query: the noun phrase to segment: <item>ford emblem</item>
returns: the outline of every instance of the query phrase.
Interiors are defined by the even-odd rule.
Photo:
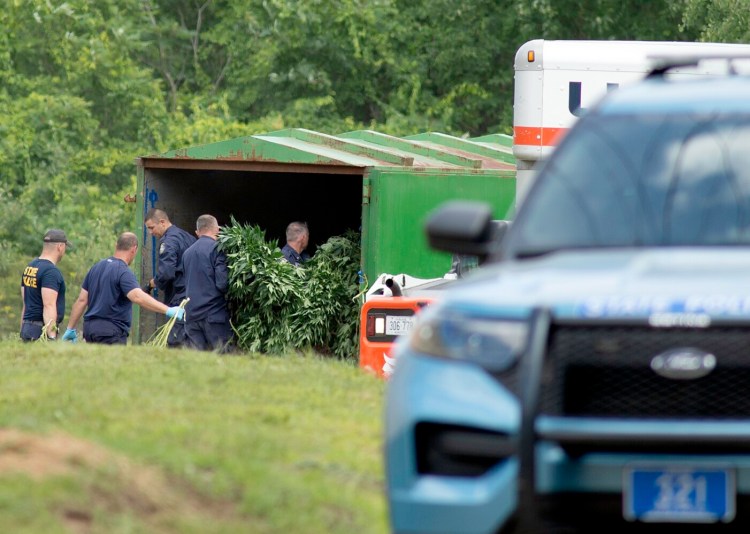
[[[716,357],[712,354],[696,348],[675,348],[662,353],[654,357],[651,361],[651,368],[658,374],[666,378],[682,380],[687,380],[696,379],[708,375],[716,366]]]

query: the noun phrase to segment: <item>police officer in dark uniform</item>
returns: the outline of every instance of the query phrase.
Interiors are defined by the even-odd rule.
[[[206,214],[197,218],[196,229],[198,240],[183,253],[183,263],[186,281],[186,289],[189,300],[186,306],[186,335],[189,346],[202,350],[214,350],[218,352],[227,352],[233,335],[230,323],[226,295],[228,287],[228,272],[225,254],[218,250],[216,240],[220,230],[216,217]]]
[[[73,342],[77,341],[76,325],[83,314],[84,320],[83,338],[88,342],[107,344],[125,344],[129,335],[132,317],[132,303],[137,304],[146,309],[180,319],[184,317],[184,309],[179,307],[169,307],[155,299],[140,288],[135,275],[129,267],[137,253],[138,241],[135,233],[125,232],[119,236],[114,255],[97,262],[87,273],[83,281],[80,294],[72,307],[67,329],[63,336],[64,340]]]
[[[63,320],[65,309],[65,295],[66,287],[63,276],[57,265],[64,255],[69,243],[64,232],[58,229],[51,229],[44,234],[42,253],[25,267],[21,281],[21,288],[23,304],[20,335],[22,340],[27,341],[40,339],[46,324],[46,338],[50,340],[57,339],[58,324]]]
[[[297,266],[309,260],[310,257],[306,250],[309,240],[309,230],[306,222],[295,221],[288,224],[286,231],[286,243],[281,250],[283,257],[292,265]]]
[[[150,234],[158,238],[157,248],[159,257],[156,275],[152,278],[144,289],[149,293],[156,287],[164,293],[163,302],[169,306],[179,306],[186,295],[184,277],[182,270],[182,256],[185,250],[196,241],[196,237],[171,223],[167,214],[164,210],[153,208],[146,213],[144,224]],[[176,321],[170,332],[167,342],[168,347],[176,348],[184,345],[185,341],[184,321]]]

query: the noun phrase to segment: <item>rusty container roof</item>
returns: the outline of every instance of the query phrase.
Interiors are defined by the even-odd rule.
[[[139,163],[147,167],[204,167],[209,161],[218,162],[228,168],[267,169],[275,165],[290,166],[297,165],[325,167],[326,172],[344,172],[371,167],[395,167],[420,169],[490,170],[515,171],[515,160],[512,154],[512,136],[497,134],[474,138],[461,138],[441,133],[430,132],[401,138],[369,130],[361,130],[332,135],[299,128],[293,128],[262,134],[245,136],[207,144],[172,150],[139,158]]]

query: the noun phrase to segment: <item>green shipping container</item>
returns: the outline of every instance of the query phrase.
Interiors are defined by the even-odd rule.
[[[362,270],[370,282],[383,273],[405,273],[420,278],[441,277],[450,267],[450,255],[429,250],[422,228],[427,214],[439,204],[450,199],[484,200],[492,205],[497,219],[510,219],[515,205],[515,167],[511,137],[499,134],[465,139],[434,132],[400,138],[371,131],[355,131],[333,136],[303,129],[289,129],[249,136],[137,158],[138,179],[136,228],[140,228],[142,245],[136,269],[142,281],[152,277],[157,265],[156,240],[147,234],[142,218],[152,206],[164,209],[174,224],[192,233],[198,216],[207,212],[217,217],[220,224],[228,224],[231,218],[265,229],[267,238],[284,246],[286,225],[294,220],[306,221],[310,229],[309,254],[313,254],[318,246],[350,229],[361,231]],[[134,308],[133,340],[146,341],[164,319],[148,312],[140,319],[138,306]]]

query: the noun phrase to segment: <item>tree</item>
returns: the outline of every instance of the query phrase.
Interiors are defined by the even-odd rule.
[[[697,34],[700,40],[709,42],[746,43],[750,42],[750,3],[744,0],[686,0],[683,18],[683,27]]]
[[[13,2],[0,14],[2,26],[8,30],[0,41],[2,89],[0,93],[0,128],[4,133],[0,142],[0,176],[5,192],[21,208],[18,219],[3,220],[0,232],[10,236],[27,252],[36,251],[43,228],[61,225],[61,212],[84,214],[90,212],[93,204],[133,186],[133,157],[146,146],[157,144],[167,123],[159,84],[148,70],[144,70],[129,57],[127,28],[130,21],[128,9],[137,10],[139,4],[135,0],[90,2],[83,0],[74,0],[58,5],[40,0],[25,2]],[[126,208],[120,203],[108,212],[113,225],[123,225],[127,219]]]
[[[628,40],[658,40],[695,41],[698,34],[693,30],[682,29],[681,22],[686,0],[625,0],[618,2],[607,0],[539,0],[534,2],[523,2],[515,3],[518,31],[525,40],[536,38],[557,39]]]

